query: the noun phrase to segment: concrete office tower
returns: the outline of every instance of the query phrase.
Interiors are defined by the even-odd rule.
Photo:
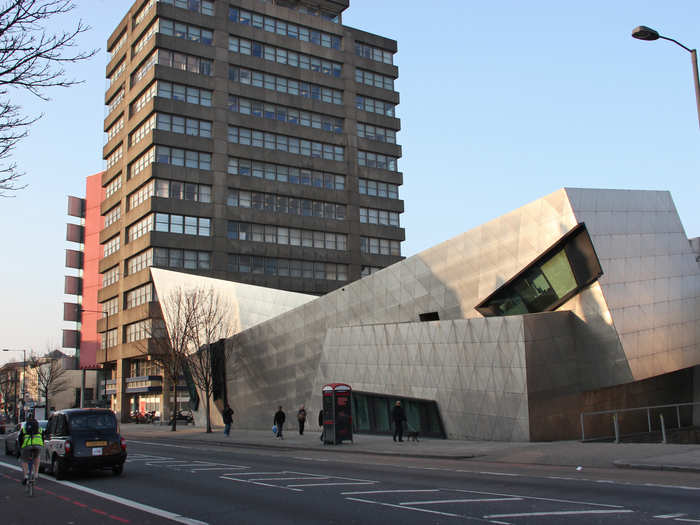
[[[140,0],[135,3],[107,41],[110,60],[107,66],[105,172],[101,180],[106,196],[100,207],[106,223],[99,239],[105,252],[99,266],[103,285],[99,293],[100,306],[110,314],[97,325],[103,339],[98,358],[108,370],[107,392],[116,411],[161,410],[162,376],[141,349],[150,320],[159,315],[148,267],[159,267],[289,291],[321,295],[401,260],[400,244],[404,237],[399,218],[404,208],[397,191],[403,180],[397,165],[402,150],[396,143],[398,94],[393,87],[399,71],[393,63],[396,41],[343,26],[340,20],[349,0]]]

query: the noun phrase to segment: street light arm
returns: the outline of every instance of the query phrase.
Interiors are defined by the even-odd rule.
[[[658,39],[662,39],[673,42],[687,51],[692,53],[695,50],[692,50],[676,40],[672,38],[666,37],[662,35],[659,35]]]

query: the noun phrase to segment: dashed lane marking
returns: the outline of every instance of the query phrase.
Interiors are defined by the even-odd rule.
[[[332,486],[357,485],[361,485],[376,484],[376,481],[368,481],[364,482],[332,482],[328,483],[308,484],[293,484],[287,486],[291,488],[306,487]]]
[[[601,514],[622,513],[631,513],[635,512],[634,510],[624,509],[595,509],[593,510],[567,511],[532,512],[526,513],[494,514],[482,516],[486,519],[528,517],[543,516],[556,516],[579,515]]]
[[[423,505],[443,504],[466,503],[485,503],[498,502],[519,501],[523,501],[523,499],[517,497],[507,498],[487,498],[465,499],[432,500],[428,501],[420,501],[402,502],[398,504],[404,506]]]
[[[342,492],[341,495],[361,495],[378,494],[401,493],[414,493],[439,492],[439,489],[397,489],[395,490],[386,490],[364,491]]]
[[[415,507],[402,506],[397,504],[393,504],[358,498],[345,498],[349,501],[352,501],[369,504],[384,506],[392,508],[396,508],[421,512],[445,516],[454,517],[458,517],[460,518],[464,516],[456,514],[419,508]]]

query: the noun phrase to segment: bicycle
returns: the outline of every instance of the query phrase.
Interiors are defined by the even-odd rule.
[[[28,463],[28,472],[27,481],[25,489],[28,496],[33,498],[35,480],[34,467],[34,461],[40,461],[38,457],[31,459]]]

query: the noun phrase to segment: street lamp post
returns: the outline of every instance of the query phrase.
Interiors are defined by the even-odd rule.
[[[22,399],[21,397],[22,409],[21,416],[25,414],[25,407],[26,385],[26,350],[24,349],[19,350],[11,349],[2,349],[2,351],[7,352],[23,352],[23,367],[22,390]]]
[[[660,35],[657,31],[646,26],[637,26],[632,33],[632,37],[641,40],[648,41],[652,41],[660,39],[666,40],[672,42],[681,47],[690,53],[692,63],[696,101],[699,125],[700,125],[700,78],[698,74],[698,68],[697,53],[695,49],[691,49],[684,45],[674,39]]]
[[[80,308],[80,312],[101,313],[105,316],[106,320],[105,335],[105,362],[107,361],[106,357],[107,347],[109,313],[107,310],[92,310]],[[80,407],[83,408],[84,406],[84,397],[85,387],[86,373],[84,367],[82,370],[81,384],[80,401]],[[105,377],[105,398],[107,397],[107,393],[106,374]]]

